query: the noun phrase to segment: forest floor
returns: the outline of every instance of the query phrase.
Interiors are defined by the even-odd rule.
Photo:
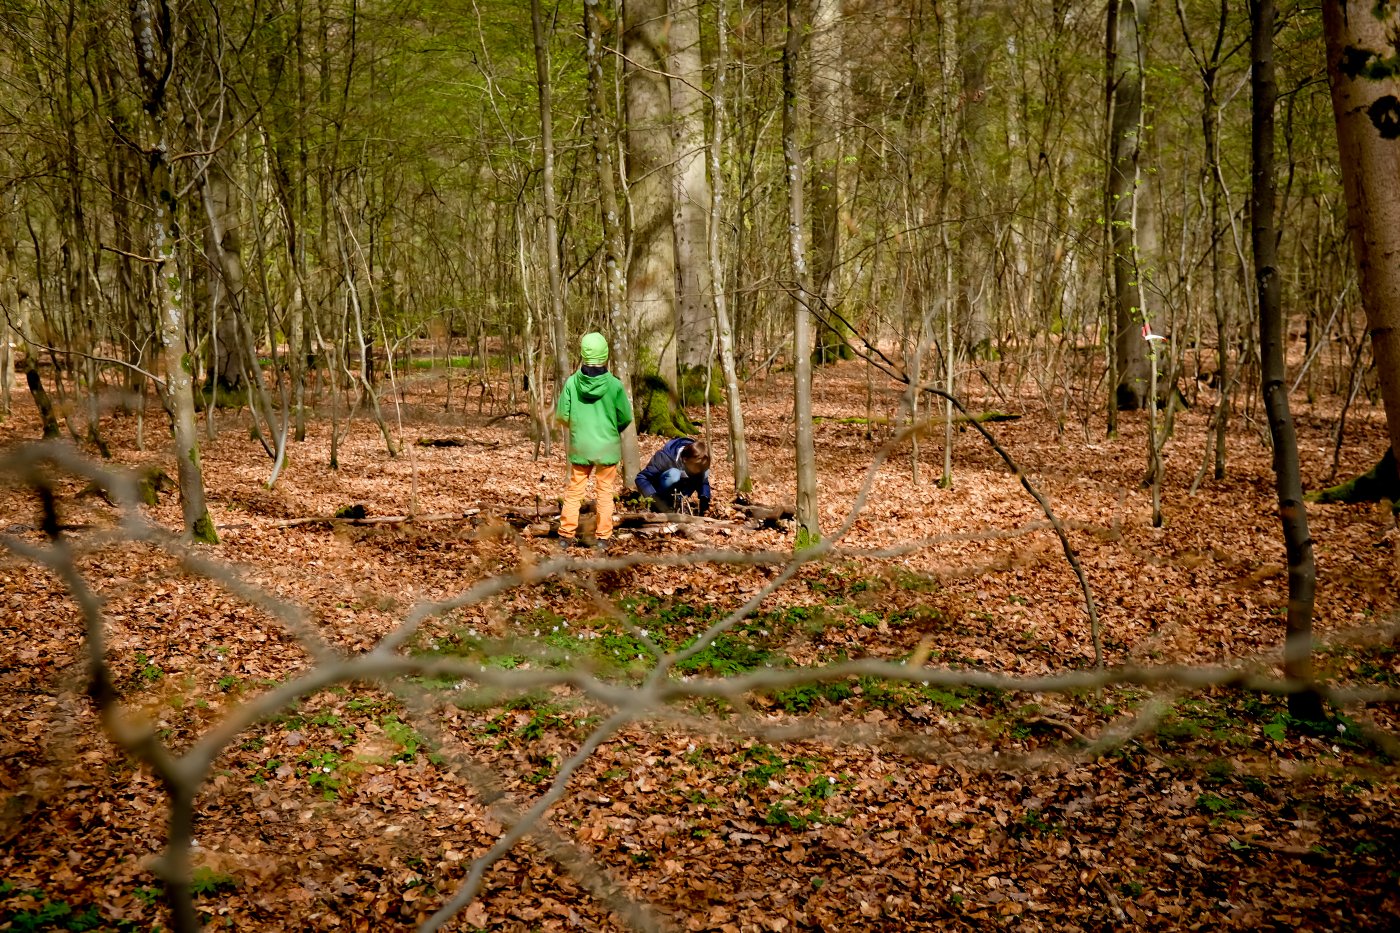
[[[1396,765],[1363,737],[1367,729],[1400,734],[1393,706],[1347,708],[1321,733],[1296,727],[1277,696],[1140,684],[1052,695],[864,677],[715,700],[684,701],[625,726],[587,757],[547,821],[636,899],[677,930],[1140,929],[1390,930],[1400,909],[1400,805]],[[195,892],[211,927],[251,930],[408,930],[439,908],[504,830],[482,788],[527,807],[610,710],[568,686],[495,692],[420,677],[391,687],[352,682],[326,690],[242,732],[197,798]],[[331,471],[324,411],[271,491],[268,462],[240,414],[221,412],[219,437],[202,447],[209,502],[223,541],[199,552],[236,568],[241,579],[301,608],[323,639],[350,655],[368,650],[416,605],[457,596],[477,582],[552,559],[551,540],[524,536],[492,516],[551,503],[562,489],[563,453],[536,462],[522,417],[501,420],[444,402],[442,379],[417,374],[386,410],[405,451],[392,460],[369,419],[356,419]],[[859,658],[907,660],[941,671],[1031,676],[1093,669],[1093,642],[1080,587],[1038,505],[974,430],[957,432],[953,488],[939,489],[942,428],[923,440],[920,482],[913,483],[907,443],[878,470],[869,499],[834,553],[801,568],[751,615],[682,667],[694,681]],[[1068,526],[1097,604],[1108,665],[1238,665],[1275,673],[1287,585],[1270,461],[1258,419],[1234,418],[1227,478],[1186,494],[1201,461],[1210,405],[1183,413],[1167,449],[1163,528],[1150,527],[1143,415],[1124,415],[1117,438],[1072,420],[1057,434],[1055,413],[1030,395],[977,401],[1025,417],[988,426]],[[84,689],[83,621],[57,577],[0,550],[0,929],[147,930],[168,924],[153,864],[165,841],[166,798],[158,780],[108,741]],[[792,530],[725,528],[698,536],[623,537],[605,569],[579,569],[431,617],[407,651],[483,663],[513,677],[579,664],[615,685],[636,684],[647,668],[640,628],[664,647],[679,646],[776,579],[772,564],[664,564],[660,558],[717,548],[791,552]],[[153,546],[100,538],[118,512],[68,478],[57,484],[84,576],[104,599],[110,655],[121,700],[179,751],[227,714],[315,663],[281,620]],[[1308,509],[1318,559],[1317,666],[1334,683],[1396,687],[1400,662],[1393,638],[1400,537],[1387,507],[1328,505]],[[448,925],[453,930],[621,929],[620,916],[530,836],[486,871],[481,896]],[[843,523],[889,428],[866,425],[865,372],[846,363],[818,374],[816,434],[824,531]],[[792,501],[791,382],[777,374],[748,383],[745,401],[758,502]],[[1330,472],[1337,403],[1295,401],[1305,484],[1316,488]],[[1369,469],[1386,443],[1382,414],[1368,407],[1350,414],[1340,477]],[[372,516],[482,511],[462,519],[373,526],[277,524],[355,504]],[[0,532],[41,545],[34,493],[0,485]],[[101,424],[120,464],[174,463],[135,448],[135,418],[111,412]],[[726,516],[731,494],[722,408],[712,413],[715,503]],[[25,398],[0,431],[0,451],[38,435],[38,421]],[[170,491],[146,514],[169,529],[179,527],[179,498]],[[873,412],[888,418],[899,395],[876,387]],[[417,438],[461,438],[462,448],[415,447]],[[1089,752],[1089,742],[1136,729]]]

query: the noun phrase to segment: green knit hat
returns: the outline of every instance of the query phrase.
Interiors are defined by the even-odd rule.
[[[596,366],[606,365],[609,357],[609,347],[605,336],[598,332],[592,332],[585,335],[581,338],[580,348],[582,360],[585,365]]]

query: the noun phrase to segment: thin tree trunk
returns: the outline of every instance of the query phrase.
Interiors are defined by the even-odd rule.
[[[715,78],[711,89],[713,116],[709,153],[711,183],[708,250],[718,352],[724,382],[729,426],[730,457],[733,469],[735,495],[745,495],[752,490],[740,385],[735,358],[733,332],[728,308],[721,243],[723,177],[722,170],[726,77],[728,53],[727,0],[716,0],[716,37]]]
[[[1117,434],[1118,426],[1117,386],[1120,379],[1121,365],[1118,357],[1116,311],[1114,288],[1114,229],[1113,220],[1116,207],[1115,192],[1117,184],[1115,170],[1118,142],[1114,129],[1116,122],[1115,106],[1116,94],[1120,0],[1108,0],[1106,16],[1104,92],[1104,162],[1105,170],[1103,212],[1102,266],[1103,286],[1101,290],[1102,316],[1106,330],[1105,346],[1108,377],[1107,433],[1111,437]]]
[[[629,320],[624,306],[625,288],[623,273],[625,253],[612,152],[612,136],[603,115],[607,112],[603,82],[600,13],[597,2],[585,3],[583,26],[587,51],[588,85],[588,114],[601,201],[603,233],[603,270],[608,317],[612,332],[612,370],[622,383],[629,396],[633,395],[632,360],[634,351]],[[640,468],[636,418],[622,433],[623,485],[629,487]]]
[[[12,227],[7,213],[0,209],[0,309],[5,315],[4,323],[0,325],[0,416],[7,417],[12,413],[12,396],[17,380],[17,356],[15,349],[22,338],[15,331],[11,316],[17,314],[19,304],[18,289],[17,248]]]
[[[556,391],[561,390],[570,372],[570,352],[561,266],[555,174],[555,155],[552,130],[552,81],[549,71],[548,38],[543,25],[540,0],[531,0],[531,8],[541,131],[542,169],[541,183],[545,224],[544,239],[548,273],[549,303],[549,331],[554,344]]]
[[[809,181],[811,226],[812,286],[814,293],[831,306],[836,305],[839,291],[840,227],[839,222],[842,149],[842,108],[846,66],[842,38],[842,0],[816,0],[812,4],[810,75],[812,126],[812,169]],[[821,364],[855,356],[847,341],[849,329],[823,315],[818,318],[815,360]]]
[[[782,136],[788,194],[789,247],[794,280],[793,301],[794,330],[793,343],[796,481],[796,519],[799,526],[797,545],[798,549],[817,543],[820,537],[814,440],[813,434],[810,289],[803,232],[805,228],[802,163],[798,147],[798,91],[797,72],[804,28],[798,8],[799,0],[786,0],[786,39],[783,52],[783,125]]]
[[[399,448],[383,414],[379,399],[370,378],[370,349],[372,341],[366,341],[362,307],[357,286],[352,273],[351,257],[345,244],[345,231],[349,225],[349,220],[342,212],[341,224],[337,226],[338,239],[347,298],[353,316],[354,332],[353,336],[359,351],[359,363],[358,378],[365,400],[369,405],[372,416],[381,433],[388,454],[391,458],[398,456]],[[372,289],[375,285],[371,279],[366,286]],[[347,361],[350,355],[346,352],[345,357]]]
[[[1118,0],[1115,66],[1112,76],[1113,92],[1109,174],[1110,218],[1113,255],[1114,330],[1117,367],[1116,402],[1118,410],[1138,410],[1146,404],[1148,389],[1148,361],[1139,331],[1146,318],[1138,257],[1138,185],[1144,75],[1145,24],[1150,0]]]
[[[516,203],[515,222],[518,246],[521,292],[524,317],[523,352],[523,366],[527,387],[527,398],[532,427],[534,461],[539,459],[542,447],[546,456],[552,451],[551,421],[547,391],[542,377],[544,368],[537,352],[535,329],[535,303],[530,293],[530,270],[527,262],[528,246],[525,236],[525,212],[522,204]]]
[[[163,353],[167,401],[174,424],[174,442],[185,532],[197,540],[215,544],[219,538],[206,506],[197,436],[190,355],[187,349],[183,286],[175,252],[177,237],[175,226],[176,193],[166,147],[165,102],[170,74],[160,63],[172,61],[171,37],[166,29],[158,28],[156,13],[149,0],[137,0],[132,5],[131,23],[137,56],[138,71],[145,91],[150,137],[156,143],[147,153],[148,189],[153,198],[149,253],[160,261],[153,268],[153,295],[159,310],[159,338]],[[179,914],[187,908],[188,886],[181,892],[178,886],[172,894]]]
[[[1285,362],[1286,338],[1282,308],[1282,277],[1276,265],[1278,234],[1275,217],[1274,113],[1277,94],[1273,58],[1274,0],[1251,0],[1252,122],[1252,240],[1259,311],[1262,395],[1273,441],[1277,495],[1288,568],[1288,597],[1284,651],[1284,674],[1306,688],[1312,682],[1312,628],[1316,573],[1301,480],[1296,434],[1288,406]],[[1323,718],[1319,695],[1306,689],[1289,695],[1290,714],[1297,719],[1317,721]]]
[[[986,98],[995,90],[988,77],[995,51],[1003,40],[1005,10],[999,0],[962,0],[956,11],[957,29],[955,48],[961,80],[960,97],[961,123],[957,137],[958,153],[957,190],[962,221],[958,228],[956,271],[959,276],[960,306],[963,322],[961,349],[968,357],[989,357],[994,347],[993,303],[984,292],[984,284],[992,279],[996,236],[989,214],[993,183],[990,153],[987,138],[991,114]]]

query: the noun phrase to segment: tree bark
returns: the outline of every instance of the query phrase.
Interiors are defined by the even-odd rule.
[[[993,303],[984,284],[991,281],[996,241],[990,211],[993,191],[992,158],[986,139],[990,113],[986,100],[993,90],[988,70],[1004,34],[1004,11],[999,0],[962,0],[956,13],[958,29],[956,49],[961,85],[957,183],[961,222],[958,228],[956,270],[959,277],[959,302],[962,330],[958,351],[971,356],[989,357],[994,347]]]
[[[1110,131],[1109,187],[1111,236],[1113,256],[1114,336],[1117,371],[1115,403],[1118,410],[1139,410],[1146,404],[1149,386],[1148,360],[1140,330],[1145,318],[1137,249],[1137,197],[1144,77],[1143,59],[1145,38],[1143,34],[1150,0],[1110,0],[1118,4],[1116,50],[1114,58],[1112,116]]]
[[[588,118],[600,198],[603,232],[603,271],[606,306],[612,333],[612,369],[630,396],[634,396],[633,373],[633,334],[625,305],[625,286],[623,275],[625,252],[620,212],[616,189],[616,176],[612,155],[614,138],[607,121],[602,62],[602,32],[599,6],[600,0],[585,0],[583,25],[586,45],[588,80]],[[623,485],[630,488],[640,466],[637,432],[636,417],[622,433]],[[638,408],[633,397],[633,411]]]
[[[810,86],[813,140],[809,183],[811,227],[812,289],[829,306],[837,306],[839,291],[841,175],[844,89],[847,69],[842,40],[843,0],[815,0],[812,5],[810,72]],[[823,315],[818,318],[815,357],[818,364],[853,358],[854,354],[847,342],[849,329]]]
[[[131,21],[139,74],[145,94],[145,108],[152,146],[147,152],[147,188],[153,199],[149,251],[160,262],[153,266],[153,297],[158,306],[159,338],[163,354],[167,401],[173,421],[175,450],[185,532],[197,540],[216,544],[217,532],[206,507],[194,412],[192,362],[187,348],[183,285],[175,255],[178,232],[176,224],[177,201],[167,146],[165,107],[171,75],[175,67],[169,10],[163,2],[154,8],[150,0],[134,0]]]
[[[9,311],[0,327],[0,417],[8,417],[12,412],[12,397],[17,377],[17,359],[16,348],[21,337],[15,333],[9,316],[18,312],[18,287],[17,246],[8,213],[0,206],[0,308]]]
[[[672,152],[670,91],[666,77],[667,0],[625,0],[623,7],[624,96],[626,109],[626,172],[631,220],[630,256],[626,277],[627,301],[638,375],[657,374],[673,386],[677,384],[675,265],[671,176]]]
[[[685,376],[707,368],[712,341],[714,318],[710,306],[711,276],[707,253],[706,220],[710,205],[710,183],[706,174],[704,119],[703,67],[700,36],[699,0],[671,0],[668,66],[674,162],[672,167],[673,249],[675,259],[676,339],[680,381],[677,387],[685,401],[692,393]],[[704,379],[691,381],[698,382],[703,393]]]
[[[1273,56],[1274,0],[1251,0],[1252,176],[1251,208],[1254,267],[1258,294],[1262,393],[1273,443],[1277,495],[1288,568],[1288,597],[1284,651],[1284,675],[1307,687],[1312,681],[1312,623],[1316,581],[1313,547],[1303,494],[1295,428],[1290,416],[1285,367],[1286,338],[1282,308],[1282,279],[1276,264],[1278,234],[1275,217],[1276,184],[1274,176],[1274,113],[1277,95]],[[1323,717],[1318,694],[1306,690],[1289,695],[1290,712],[1297,720],[1318,721]]]
[[[1392,452],[1400,453],[1400,73],[1395,64],[1400,48],[1400,4],[1348,4],[1339,0],[1325,0],[1322,6],[1329,75],[1343,181],[1346,194],[1348,223],[1387,422]]]
[[[541,134],[542,166],[541,186],[545,224],[544,238],[548,273],[549,311],[548,330],[554,344],[556,391],[561,390],[570,372],[570,352],[561,268],[552,119],[552,81],[549,71],[548,36],[544,28],[540,0],[531,0],[532,25]]]
[[[711,198],[708,237],[708,248],[719,356],[724,383],[729,427],[730,457],[733,469],[735,495],[745,495],[752,490],[743,410],[735,356],[733,330],[728,307],[721,242],[723,178],[722,165],[727,78],[728,43],[727,0],[717,0],[715,77],[712,87],[713,120],[709,152],[711,183]]]
[[[786,0],[786,37],[783,52],[783,118],[782,137],[788,195],[789,249],[794,282],[792,306],[794,321],[793,351],[796,484],[797,544],[798,549],[817,543],[820,539],[812,406],[811,318],[810,303],[812,295],[803,234],[806,222],[803,201],[803,170],[798,144],[798,89],[797,72],[805,28],[798,9],[799,0]]]

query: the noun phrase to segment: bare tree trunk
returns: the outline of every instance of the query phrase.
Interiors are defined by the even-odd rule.
[[[244,275],[234,189],[222,154],[210,161],[201,189],[208,222],[206,256],[210,266],[209,286],[211,314],[227,304],[227,310],[220,318],[221,326],[226,321],[233,325],[234,348],[240,353],[241,372],[246,374],[250,396],[250,407],[255,426],[260,417],[272,439],[272,448],[267,448],[274,462],[267,484],[271,488],[280,474],[285,458],[287,434],[285,421],[279,426],[257,355],[256,340],[244,309]]]
[[[840,230],[839,220],[842,149],[842,124],[846,65],[842,39],[843,0],[815,0],[812,5],[810,72],[812,127],[812,170],[809,182],[811,226],[812,288],[828,305],[835,306],[839,292]],[[849,329],[823,315],[818,318],[815,358],[820,363],[853,358],[854,354],[847,342]]]
[[[391,458],[398,456],[399,448],[383,414],[377,393],[371,380],[371,363],[370,350],[373,341],[366,339],[363,311],[358,289],[352,270],[352,260],[345,242],[349,221],[342,208],[340,222],[337,228],[345,288],[354,326],[353,335],[345,328],[346,339],[354,338],[359,352],[358,380],[374,421],[380,430],[388,454]],[[374,289],[374,281],[367,278],[367,288]],[[361,254],[362,265],[368,270],[368,265]],[[348,363],[350,353],[346,352],[343,356]]]
[[[1305,686],[1312,682],[1312,628],[1316,573],[1301,480],[1296,434],[1288,406],[1285,360],[1286,338],[1282,308],[1282,278],[1276,264],[1278,233],[1275,217],[1274,113],[1277,95],[1273,58],[1274,0],[1251,0],[1252,174],[1252,241],[1259,308],[1262,392],[1273,442],[1277,495],[1288,567],[1288,597],[1284,651],[1284,675]],[[1320,699],[1315,692],[1303,691],[1289,694],[1290,714],[1297,719],[1317,721],[1322,718]]]
[[[794,334],[793,341],[795,446],[796,468],[796,517],[799,527],[796,544],[799,549],[817,543],[820,539],[814,440],[813,436],[810,287],[803,233],[806,220],[803,203],[803,169],[798,144],[798,89],[797,72],[805,26],[801,21],[797,0],[786,0],[786,39],[783,52],[783,122],[782,135],[788,195],[789,247],[794,280],[793,297]]]
[[[153,267],[153,296],[159,309],[160,335],[166,381],[166,400],[174,425],[174,442],[185,532],[201,542],[217,543],[217,534],[206,505],[197,437],[191,369],[193,365],[187,348],[183,286],[175,255],[177,203],[166,140],[165,102],[174,65],[168,10],[161,2],[158,15],[149,0],[134,0],[131,19],[139,74],[145,91],[150,137],[155,143],[147,153],[148,189],[153,197],[150,254],[160,262]],[[186,909],[187,890],[172,892],[179,911]]]
[[[523,203],[516,203],[515,224],[518,245],[520,284],[524,316],[523,351],[522,356],[526,383],[529,414],[532,422],[533,448],[533,459],[539,460],[542,446],[546,456],[552,451],[551,416],[549,400],[543,376],[544,366],[536,346],[535,303],[530,290],[531,273],[527,259],[529,246],[525,236],[526,221]]]
[[[708,300],[711,288],[706,235],[706,216],[710,206],[710,184],[706,176],[704,128],[704,94],[701,86],[703,69],[700,38],[699,0],[672,0],[669,40],[670,99],[674,162],[672,169],[673,250],[675,259],[676,337],[679,378],[677,389],[687,402],[686,376],[708,366],[714,319]]]
[[[243,269],[232,187],[225,163],[228,154],[222,151],[209,160],[200,186],[208,221],[203,272],[209,313],[214,322],[215,345],[213,349],[212,382],[207,388],[213,405],[218,392],[237,393],[245,388],[245,377],[251,376],[246,364],[252,348],[245,347],[244,330],[240,318],[243,287]]]
[[[1392,451],[1400,456],[1400,261],[1400,109],[1400,78],[1393,63],[1400,48],[1400,7],[1395,4],[1348,4],[1334,0],[1324,0],[1323,9],[1328,68],[1347,206],[1348,223],[1387,422]],[[1400,483],[1400,476],[1385,479]]]
[[[724,382],[729,428],[730,457],[733,468],[735,496],[746,494],[752,490],[743,411],[735,358],[733,332],[728,309],[720,233],[722,222],[722,162],[728,41],[727,0],[717,0],[715,78],[711,89],[713,116],[709,153],[711,185],[708,249],[718,351]]]
[[[541,132],[542,166],[542,191],[545,226],[544,236],[548,275],[549,301],[549,331],[554,344],[556,391],[561,390],[570,372],[570,353],[560,256],[557,202],[555,182],[555,155],[552,130],[552,80],[549,72],[548,39],[543,23],[539,0],[531,0],[532,21]]]
[[[1116,47],[1110,141],[1109,190],[1111,209],[1109,216],[1113,253],[1114,337],[1117,364],[1116,405],[1119,410],[1137,410],[1145,406],[1148,393],[1148,361],[1139,329],[1146,319],[1138,260],[1137,195],[1142,123],[1144,32],[1150,0],[1110,0],[1118,3]]]
[[[993,189],[987,140],[989,109],[985,100],[992,91],[988,74],[994,51],[1002,40],[1004,10],[999,0],[960,0],[956,14],[958,28],[956,50],[961,81],[960,111],[962,117],[958,135],[958,189],[962,222],[958,228],[956,271],[959,276],[959,302],[964,326],[959,349],[970,356],[989,356],[993,349],[992,303],[982,285],[991,280],[996,242],[990,212]]]
[[[626,139],[628,195],[632,221],[626,284],[627,301],[638,374],[655,373],[676,386],[675,303],[675,275],[671,175],[672,158],[670,92],[665,74],[667,34],[667,0],[628,0],[623,4],[624,90],[627,122]],[[649,399],[643,399],[638,417],[644,420]]]
[[[585,3],[583,26],[587,51],[588,85],[588,112],[597,178],[600,194],[603,231],[603,263],[606,304],[612,332],[612,370],[622,383],[629,396],[633,396],[633,337],[624,303],[625,287],[622,268],[625,252],[612,153],[613,136],[604,117],[607,112],[603,82],[600,11],[597,2]],[[630,487],[640,468],[636,418],[622,433],[623,486]],[[637,407],[633,400],[634,413]]]
[[[0,417],[8,417],[12,412],[12,397],[17,377],[17,356],[15,352],[20,336],[14,332],[13,318],[18,312],[19,298],[17,258],[17,244],[5,205],[0,205],[0,314],[4,319],[0,324]]]
[[[0,417],[8,417],[12,412],[12,394],[16,379],[15,355],[14,350],[15,344],[12,339],[10,329],[7,325],[0,329]]]

